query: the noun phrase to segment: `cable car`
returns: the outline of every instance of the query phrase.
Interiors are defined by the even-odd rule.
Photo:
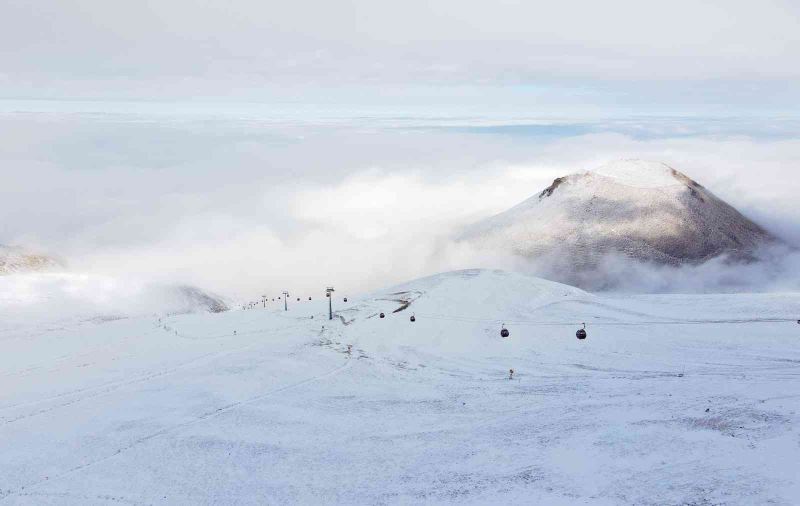
[[[381,318],[385,318],[385,315],[382,311],[379,316]]]
[[[500,333],[501,337],[505,338],[509,337],[510,333],[504,326],[503,324],[501,327],[501,331]]]
[[[410,316],[410,321],[413,322],[415,322],[416,321],[415,316],[413,313],[411,317]]]
[[[309,301],[312,300],[312,297],[309,297],[308,299]]]
[[[578,330],[576,333],[576,337],[581,340],[586,339],[587,335],[587,333],[585,329],[585,323],[583,323],[583,328]]]
[[[348,300],[347,297],[346,297],[342,300],[345,302],[349,301]],[[800,322],[800,321],[798,322],[799,324]]]
[[[297,301],[300,301],[300,299],[298,296]]]

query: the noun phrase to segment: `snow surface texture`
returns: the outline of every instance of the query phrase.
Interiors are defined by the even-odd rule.
[[[751,260],[759,248],[776,241],[767,232],[687,176],[662,163],[637,160],[620,160],[587,172],[557,178],[550,187],[507,211],[467,228],[459,239],[483,249],[495,249],[546,263],[557,279],[581,285],[581,272],[597,270],[607,256],[619,254],[629,259],[660,265],[698,264],[724,254],[732,260]]]
[[[51,329],[19,328],[0,334],[0,505],[101,504],[536,504],[559,505],[800,504],[800,350],[800,326],[793,321],[800,312],[800,294],[596,296],[565,285],[498,271],[462,271],[426,278],[360,298],[333,298],[335,320],[328,321],[326,297],[291,299],[286,313],[282,301],[269,302],[266,309],[65,324]],[[579,342],[574,335],[580,321],[587,321],[588,339]],[[506,340],[498,335],[503,322],[511,333]]]

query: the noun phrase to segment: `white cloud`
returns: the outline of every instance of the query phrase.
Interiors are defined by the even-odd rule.
[[[0,229],[0,242],[38,245],[65,257],[76,270],[116,276],[121,272],[138,279],[195,284],[225,294],[249,296],[267,288],[312,291],[330,282],[355,292],[451,268],[514,264],[451,246],[446,239],[464,224],[503,210],[540,191],[559,175],[590,169],[612,159],[634,157],[665,161],[690,175],[723,198],[787,238],[800,239],[800,211],[795,203],[795,173],[800,161],[800,140],[792,136],[792,123],[762,139],[760,122],[744,122],[753,135],[720,132],[717,122],[655,120],[602,123],[586,121],[580,129],[541,121],[531,130],[475,130],[472,123],[454,130],[441,127],[464,121],[451,119],[423,127],[429,120],[415,119],[412,128],[398,128],[392,121],[357,119],[328,124],[174,115],[38,114],[0,115],[1,171],[0,212],[5,218]]]

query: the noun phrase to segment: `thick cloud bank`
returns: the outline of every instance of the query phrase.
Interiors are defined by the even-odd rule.
[[[158,285],[191,285],[246,301],[285,290],[319,296],[328,284],[350,293],[378,288],[441,271],[474,267],[495,267],[532,271],[551,278],[558,275],[544,265],[528,265],[495,251],[476,252],[451,243],[451,238],[467,224],[505,210],[547,187],[556,177],[591,169],[618,158],[641,158],[662,161],[677,168],[793,246],[800,243],[800,208],[796,204],[796,170],[800,163],[796,123],[788,120],[678,120],[672,119],[588,121],[391,118],[320,120],[176,114],[166,111],[161,114],[0,113],[0,149],[3,183],[0,187],[0,243],[26,245],[62,258],[75,272]],[[736,266],[720,260],[701,266],[669,270],[636,265],[618,259],[608,258],[603,272],[617,277],[615,284],[586,279],[587,286],[628,290],[732,290],[737,283],[745,289],[791,288],[793,255],[769,254],[770,262]]]
[[[28,326],[33,323],[102,321],[130,316],[207,311],[221,311],[227,309],[223,301],[191,287],[147,283],[131,278],[118,278],[107,276],[58,272],[14,274],[0,277],[0,331],[6,332],[15,328]]]
[[[695,293],[796,291],[800,290],[800,253],[785,246],[768,246],[758,252],[754,261],[744,262],[721,256],[699,264],[689,264],[678,267],[640,262],[620,255],[606,255],[592,271],[567,271],[559,269],[545,258],[520,268],[544,277],[580,286],[589,290],[646,293]]]

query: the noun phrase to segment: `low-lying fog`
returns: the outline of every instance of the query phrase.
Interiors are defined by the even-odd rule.
[[[286,289],[304,295],[320,295],[328,284],[352,294],[444,270],[471,267],[495,267],[523,270],[553,277],[547,265],[533,265],[451,244],[449,238],[466,224],[504,210],[547,187],[555,177],[590,169],[616,158],[641,158],[662,161],[679,169],[791,245],[800,244],[800,206],[796,206],[796,171],[800,163],[800,143],[796,122],[759,119],[716,120],[655,118],[602,120],[391,117],[309,119],[289,116],[136,112],[15,112],[9,109],[0,114],[0,166],[4,167],[0,189],[0,244],[19,244],[64,258],[72,273],[147,283],[194,285],[235,300],[251,300]],[[618,279],[615,289],[634,291],[798,290],[798,256],[785,249],[765,253],[770,262],[732,267],[721,261],[681,269],[649,268],[609,257],[604,274]]]

